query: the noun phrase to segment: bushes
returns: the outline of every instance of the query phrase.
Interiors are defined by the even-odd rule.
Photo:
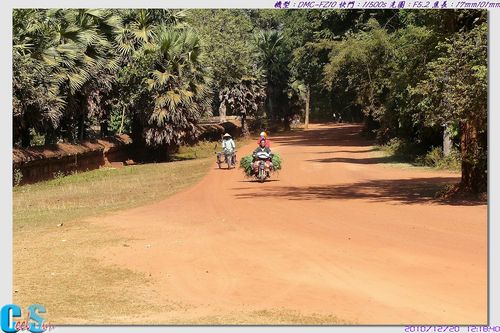
[[[415,161],[416,164],[424,166],[433,167],[440,169],[460,170],[461,164],[460,154],[458,150],[453,149],[448,156],[444,156],[443,151],[441,147],[437,147],[432,149],[425,155],[417,157]]]
[[[428,151],[424,151],[414,143],[405,142],[405,141],[398,138],[393,138],[385,145],[380,148],[398,162],[407,162],[418,166],[422,166],[459,171],[461,167],[461,161],[460,152],[455,148],[451,151],[449,155],[445,156],[441,147],[433,147]]]
[[[405,161],[409,162],[414,160],[420,155],[425,152],[419,151],[419,147],[415,144],[398,138],[391,138],[386,144],[382,146],[382,150],[383,150],[396,159],[400,161]]]
[[[20,185],[22,181],[23,177],[22,171],[19,169],[14,169],[14,177],[13,175],[14,185],[15,187]]]

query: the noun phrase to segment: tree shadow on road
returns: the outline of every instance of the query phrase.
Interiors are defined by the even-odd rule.
[[[290,200],[343,200],[362,199],[374,202],[389,202],[411,204],[432,203],[437,204],[463,206],[468,206],[483,205],[487,203],[483,200],[475,199],[443,199],[437,198],[436,194],[443,190],[448,186],[457,183],[460,179],[457,177],[435,177],[431,178],[393,179],[373,180],[348,184],[298,187],[272,187],[268,188],[264,191],[255,192],[250,188],[246,188],[250,192],[236,194],[236,198],[241,199],[260,197],[267,197],[282,198]]]
[[[355,146],[357,147],[372,146],[373,142],[364,138],[360,134],[363,125],[355,124],[344,124],[333,127],[309,129],[302,131],[295,131],[289,132],[284,136],[271,137],[272,144],[276,143],[285,146]]]
[[[374,147],[374,148],[358,150],[336,150],[328,151],[316,152],[313,154],[324,154],[343,153],[367,153],[371,152],[380,151],[380,149]]]
[[[338,157],[319,159],[308,160],[309,162],[330,163],[343,163],[364,164],[370,164],[393,163],[404,163],[404,161],[400,161],[395,159],[391,156],[379,156],[381,157],[358,158],[350,158]]]
[[[242,180],[238,182],[247,183],[263,184],[257,179],[250,179],[246,180]],[[281,180],[277,179],[266,179],[264,183],[274,182],[278,182]]]

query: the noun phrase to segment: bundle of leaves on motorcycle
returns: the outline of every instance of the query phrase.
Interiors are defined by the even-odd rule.
[[[242,168],[247,176],[252,176],[253,174],[253,164],[254,160],[251,154],[247,156],[244,156],[240,161],[240,168]],[[276,170],[281,170],[282,166],[282,160],[279,154],[275,153],[274,154],[271,161],[272,162],[273,170],[278,171]]]

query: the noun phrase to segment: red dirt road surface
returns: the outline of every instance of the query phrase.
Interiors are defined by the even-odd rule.
[[[155,294],[153,302],[184,305],[169,311],[147,313],[125,320],[131,323],[151,322],[162,323],[227,324],[244,323],[257,324],[284,323],[294,314],[293,323],[326,324],[487,324],[487,207],[485,203],[436,201],[433,196],[444,184],[458,182],[457,173],[431,171],[426,169],[397,167],[375,153],[372,144],[359,136],[359,125],[313,125],[309,130],[271,137],[272,150],[280,153],[284,163],[283,170],[264,185],[244,177],[242,170],[218,170],[216,164],[203,180],[191,188],[158,203],[92,220],[117,235],[132,238],[128,246],[112,246],[96,255],[101,262],[127,268],[150,277]],[[237,151],[240,157],[252,151],[252,144]]]

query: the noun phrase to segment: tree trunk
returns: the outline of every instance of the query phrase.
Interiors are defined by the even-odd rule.
[[[109,130],[110,116],[111,112],[110,108],[109,108],[105,106],[101,106],[102,108],[100,115],[99,121],[100,123],[100,133],[99,133],[101,138],[107,137],[110,135]]]
[[[120,128],[119,126],[118,134],[121,135],[123,131],[125,115],[125,109],[123,106],[122,111],[121,119]]]
[[[142,161],[146,159],[147,155],[146,151],[148,150],[143,134],[144,129],[142,120],[139,113],[136,112],[131,114],[130,136],[132,140],[132,156],[134,160]]]
[[[480,193],[486,191],[487,187],[487,174],[486,147],[482,147],[481,141],[478,134],[478,130],[476,126],[472,121],[460,123],[461,135],[460,142],[462,163],[461,164],[461,169],[462,173],[461,178],[460,189],[465,192]]]
[[[307,129],[309,125],[309,121],[310,105],[310,88],[308,84],[306,87],[306,102],[305,119],[305,128]]]
[[[21,146],[24,148],[26,148],[30,146],[31,140],[30,129],[27,127],[23,127],[21,130]]]
[[[241,117],[242,133],[245,136],[249,136],[249,132],[247,123],[246,118],[246,113],[242,113]]]
[[[452,142],[451,137],[449,132],[449,128],[448,124],[445,124],[444,126],[443,137],[443,155],[445,156],[449,156],[451,152],[452,148]]]
[[[86,131],[87,131],[85,122],[88,112],[88,98],[90,97],[84,96],[83,97],[81,93],[79,95],[80,104],[80,108],[78,114],[77,112],[78,124],[77,140],[79,141],[83,141],[86,137]]]
[[[77,137],[79,141],[83,141],[83,140],[85,136],[85,118],[84,114],[80,114],[78,118],[78,132]]]
[[[284,129],[285,131],[289,131],[291,128],[290,124],[291,122],[290,117],[287,113],[284,118]]]
[[[109,136],[108,124],[108,120],[106,119],[105,119],[100,122],[100,134],[101,138],[103,138]]]
[[[56,144],[57,142],[57,134],[56,130],[51,128],[51,129],[48,130],[45,136],[45,144]]]
[[[273,91],[272,87],[268,85],[267,90],[267,111],[266,111],[268,119],[274,120],[275,115],[274,114],[272,97],[273,99]]]
[[[226,122],[226,106],[224,101],[220,103],[219,110],[219,122]]]
[[[134,144],[138,144],[139,145],[144,144],[145,146],[145,142],[143,136],[143,126],[142,121],[139,115],[140,114],[135,113],[132,115],[131,124],[131,137],[133,141]]]
[[[19,133],[21,141],[21,146],[24,148],[29,147],[31,143],[31,137],[29,124],[30,124],[29,120],[27,116],[27,113],[23,113],[22,119],[20,123],[20,133]]]

